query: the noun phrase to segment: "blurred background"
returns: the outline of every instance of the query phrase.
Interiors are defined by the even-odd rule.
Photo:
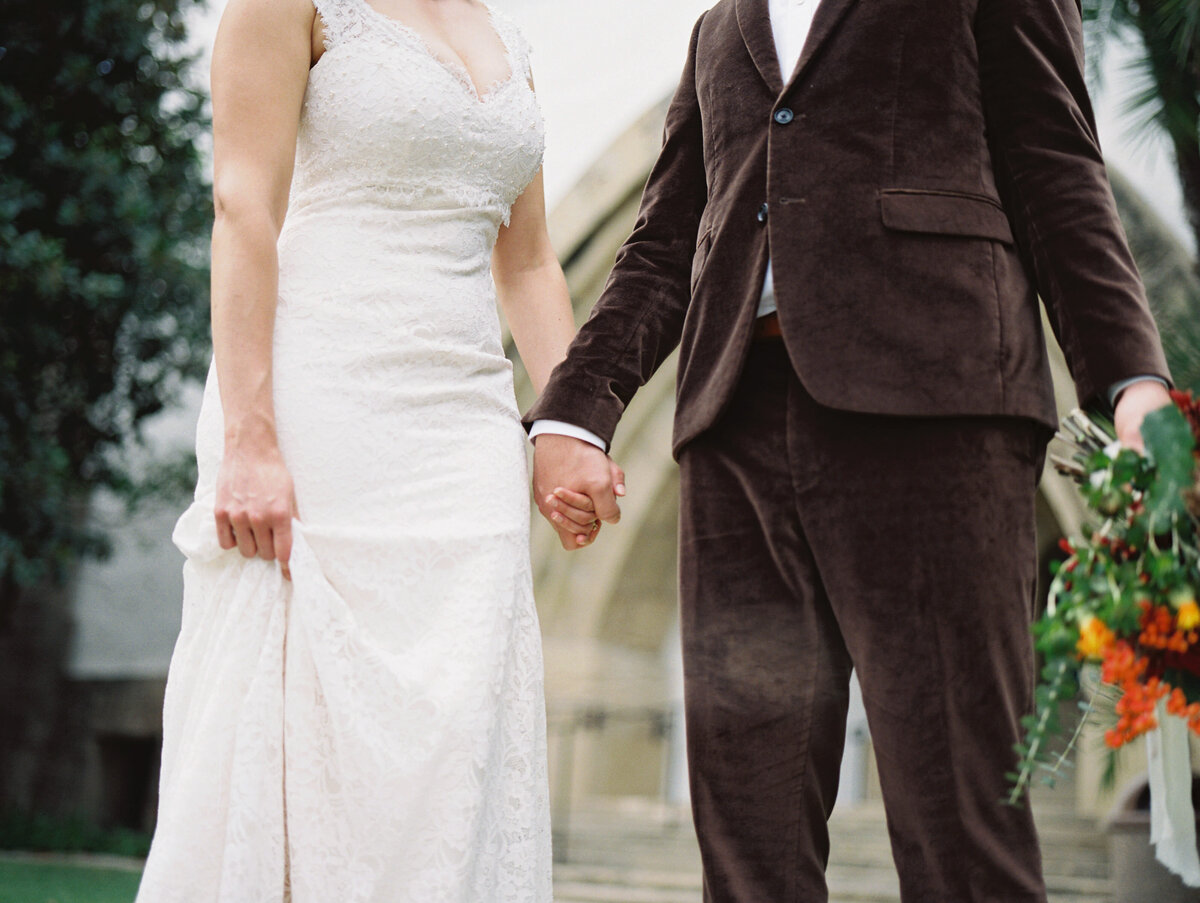
[[[155,816],[163,687],[180,615],[182,559],[169,541],[174,520],[187,504],[194,473],[190,447],[202,376],[208,364],[207,245],[210,222],[207,60],[223,1],[0,0],[0,851],[0,903],[130,900]],[[544,523],[534,523],[535,587],[545,640],[558,894],[560,901],[698,901],[698,860],[687,807],[676,596],[677,474],[669,455],[674,357],[630,405],[612,452],[626,468],[630,490],[623,520],[586,553],[567,556]],[[534,73],[547,123],[546,179],[552,234],[571,287],[577,320],[585,319],[634,220],[640,190],[657,153],[665,109],[683,62],[690,27],[707,0],[493,0],[519,22],[534,48]],[[1200,388],[1200,292],[1195,257],[1200,219],[1200,0],[1086,0],[1089,81],[1121,211],[1181,388]],[[1039,791],[1037,801],[1054,901],[1121,901],[1114,837],[1135,816],[1145,767],[1135,751],[1114,764],[1085,735],[1077,769],[1056,792]],[[865,719],[857,702],[851,714],[830,881],[837,900],[898,901]],[[1072,487],[1047,474],[1038,501],[1043,567],[1056,555],[1058,538],[1079,531],[1083,514]],[[1062,407],[1074,402],[1061,354],[1051,349]],[[533,392],[517,362],[518,399],[527,407]]]

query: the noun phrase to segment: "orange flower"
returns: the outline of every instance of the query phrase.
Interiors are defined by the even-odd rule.
[[[1119,688],[1123,694],[1116,704],[1117,726],[1105,734],[1105,740],[1110,747],[1117,748],[1158,726],[1155,710],[1158,701],[1171,694],[1172,688],[1157,677],[1144,678],[1151,662],[1147,657],[1137,655],[1132,645],[1127,640],[1118,640],[1110,645],[1103,655],[1102,681]],[[1180,708],[1187,701],[1177,696],[1168,704]],[[1147,621],[1153,619],[1153,611],[1147,610]]]
[[[1105,653],[1102,669],[1102,679],[1104,683],[1116,686],[1123,686],[1128,683],[1138,681],[1148,668],[1150,662],[1145,658],[1136,656],[1132,647],[1128,641],[1120,640],[1109,647]]]
[[[1186,721],[1190,730],[1194,733],[1200,734],[1200,702],[1188,702],[1182,690],[1175,687],[1168,698],[1166,707],[1169,714],[1182,718]]]
[[[1113,748],[1117,748],[1156,728],[1158,724],[1154,711],[1159,700],[1171,693],[1171,687],[1156,678],[1150,678],[1144,685],[1132,679],[1123,684],[1124,695],[1116,703],[1116,712],[1119,716],[1117,726],[1105,734],[1106,743]]]
[[[1100,618],[1090,615],[1081,622],[1080,629],[1080,635],[1076,648],[1081,657],[1093,660],[1100,660],[1104,658],[1106,652],[1116,642],[1116,636]]]
[[[1147,603],[1143,608],[1143,614],[1140,620],[1142,628],[1138,641],[1141,646],[1151,649],[1182,653],[1187,650],[1189,643],[1186,630],[1178,629],[1175,616],[1167,605],[1151,605]],[[1195,605],[1195,600],[1191,598],[1191,604]],[[1180,604],[1187,605],[1186,601]]]
[[[1200,626],[1200,607],[1189,590],[1185,596],[1180,596],[1178,614],[1173,613],[1168,605],[1153,605],[1147,601],[1140,603],[1143,613],[1140,619],[1142,629],[1137,641],[1143,648],[1182,654],[1186,653],[1197,637],[1196,627]]]

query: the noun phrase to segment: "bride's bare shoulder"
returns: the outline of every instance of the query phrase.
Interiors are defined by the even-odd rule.
[[[214,45],[213,61],[214,71],[225,59],[242,60],[248,55],[269,58],[281,53],[293,58],[302,52],[309,66],[313,65],[324,50],[324,36],[323,23],[312,0],[229,0],[222,14]]]
[[[251,210],[256,217],[265,209],[269,220],[283,222],[294,163],[297,136],[311,63],[312,32],[315,10],[310,0],[229,0],[222,16],[213,47],[210,84],[212,101],[214,188],[218,211]]]
[[[228,0],[222,15],[222,22],[250,17],[256,20],[272,21],[278,24],[296,24],[310,22],[316,15],[318,3],[313,0]]]
[[[267,48],[286,43],[294,45],[304,35],[305,44],[314,48],[317,57],[323,45],[323,24],[313,0],[229,0],[222,14],[216,40],[218,48],[223,42],[235,42],[241,45],[257,45]]]

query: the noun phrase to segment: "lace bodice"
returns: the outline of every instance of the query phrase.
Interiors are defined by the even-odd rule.
[[[321,203],[363,200],[407,209],[446,210],[476,209],[507,225],[511,206],[540,168],[544,146],[544,124],[531,86],[528,46],[518,29],[505,15],[489,8],[490,19],[506,51],[511,75],[477,94],[466,69],[437,57],[417,32],[361,0],[313,0],[324,23],[326,50],[311,71],[301,117],[289,216]]]

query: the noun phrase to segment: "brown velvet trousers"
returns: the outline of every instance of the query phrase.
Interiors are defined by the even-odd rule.
[[[822,407],[804,390],[779,339],[755,343],[732,402],[719,422],[683,449],[681,547],[683,652],[692,801],[704,862],[705,900],[714,903],[820,903],[828,899],[824,873],[830,851],[826,823],[836,797],[852,665],[860,675],[904,903],[1045,903],[1039,851],[1031,813],[1002,805],[1021,716],[1031,707],[1034,667],[1029,629],[1035,590],[1034,498],[1045,446],[1046,427],[1016,417],[914,418],[851,413]]]

